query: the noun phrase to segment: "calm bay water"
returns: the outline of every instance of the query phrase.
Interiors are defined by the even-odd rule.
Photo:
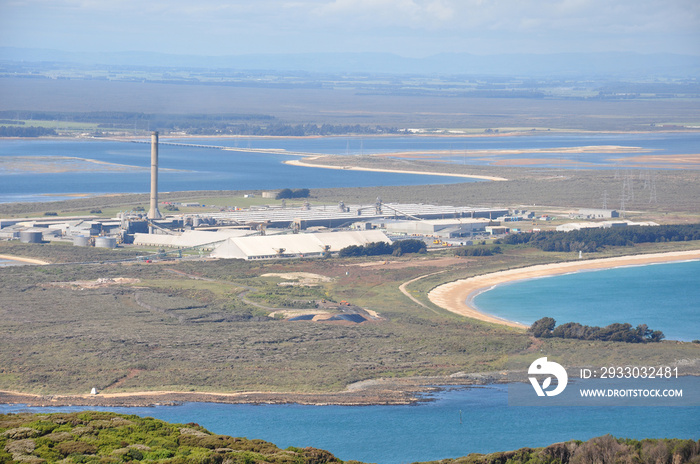
[[[162,145],[159,152],[159,191],[217,190],[250,190],[292,188],[316,188],[440,184],[475,181],[465,178],[338,170],[289,166],[282,162],[302,157],[279,154],[224,151],[216,149]],[[51,172],[37,172],[0,170],[0,202],[39,201],[65,198],[68,194],[139,193],[148,192],[150,188],[150,146],[146,144],[90,140],[38,140],[34,141],[0,140],[0,160],[21,157],[19,164],[31,161],[45,165],[62,157],[75,157],[131,167],[118,171],[96,163],[83,163],[81,171],[72,170],[61,172],[67,161],[60,161]],[[295,139],[281,139],[277,141],[263,140],[251,140],[250,148],[284,148],[290,150],[302,149],[306,152],[318,149],[322,153],[334,152],[334,146],[299,146]],[[236,142],[249,146],[246,141],[227,139],[188,140],[184,143],[203,143],[222,146],[234,146]]]
[[[380,137],[358,138],[333,137],[315,138],[252,138],[160,139],[185,143],[257,149],[279,149],[309,153],[358,155],[370,153],[445,151],[438,159],[459,164],[488,164],[504,159],[540,158],[534,166],[551,166],[565,160],[590,163],[599,168],[615,168],[617,158],[636,154],[624,155],[615,152],[582,154],[568,153],[534,154],[530,153],[467,157],[449,154],[450,150],[480,150],[556,148],[595,145],[622,145],[653,150],[654,155],[669,155],[694,152],[700,140],[700,134],[626,134],[558,135],[541,135],[492,137]],[[70,194],[134,193],[149,191],[150,149],[148,145],[104,140],[0,140],[0,202],[25,201],[41,201],[64,198]],[[283,161],[300,157],[280,154],[263,154],[251,152],[235,152],[203,148],[162,145],[160,151],[160,166],[159,187],[161,191],[210,190],[250,190],[287,188],[315,188],[434,184],[468,182],[463,178],[385,173],[359,172],[307,168],[284,165]],[[59,157],[72,157],[131,166],[123,171],[108,170],[103,164],[82,164],[82,170],[63,170],[67,165],[65,160],[52,172],[28,172],[26,162],[45,164]],[[2,161],[23,158],[12,170]]]
[[[292,405],[234,405],[203,403],[187,403],[180,406],[163,406],[147,408],[108,408],[116,412],[149,416],[177,423],[196,422],[216,433],[268,440],[283,448],[312,446],[328,450],[343,460],[353,459],[384,464],[394,464],[461,456],[474,452],[484,453],[530,447],[544,446],[557,442],[575,439],[585,440],[608,433],[619,437],[638,438],[700,438],[700,407],[514,407],[507,404],[507,385],[492,385],[483,387],[446,390],[435,395],[435,401],[408,406],[314,406]],[[25,410],[36,412],[52,412],[59,408],[28,408],[0,404],[0,412],[15,412]],[[700,379],[693,379],[696,390],[700,387]],[[87,408],[60,408],[60,410],[81,410]]]
[[[587,325],[603,326],[617,322],[628,322],[633,325],[646,324],[653,330],[662,330],[668,339],[688,341],[700,339],[700,261],[689,261],[581,272],[564,275],[526,280],[500,285],[475,297],[473,303],[482,311],[529,325],[543,317],[552,317],[560,324],[568,322],[577,322]]]

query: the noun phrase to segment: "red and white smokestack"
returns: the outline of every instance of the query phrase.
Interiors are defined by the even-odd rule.
[[[148,214],[148,219],[156,219],[163,218],[158,208],[158,132],[154,131],[151,136],[151,183],[150,206]]]

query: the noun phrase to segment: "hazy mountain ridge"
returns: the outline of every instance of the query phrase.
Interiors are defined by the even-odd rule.
[[[700,56],[661,53],[653,54],[640,54],[624,52],[587,53],[478,55],[465,53],[442,53],[423,58],[410,58],[388,53],[310,53],[288,54],[257,54],[218,56],[177,55],[152,52],[125,52],[91,53],[69,52],[55,50],[6,47],[0,47],[0,61],[25,62],[54,62],[96,65],[127,66],[210,68],[344,73],[427,74],[445,74],[551,76],[609,75],[619,77],[656,77],[667,76],[685,78],[696,78],[700,73]]]

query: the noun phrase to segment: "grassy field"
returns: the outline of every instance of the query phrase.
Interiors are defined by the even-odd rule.
[[[310,392],[337,391],[358,380],[420,376],[445,376],[459,372],[496,372],[531,361],[533,347],[571,366],[642,359],[652,363],[667,363],[700,357],[700,344],[668,342],[644,345],[568,340],[549,340],[536,342],[522,331],[476,321],[452,314],[430,304],[424,294],[439,283],[493,270],[559,260],[563,256],[514,247],[497,256],[463,259],[452,258],[447,250],[421,258],[376,259],[326,259],[295,261],[246,262],[233,260],[131,264],[24,266],[0,269],[3,285],[0,291],[0,389],[46,394],[84,393],[94,386],[103,392],[160,390]],[[267,306],[294,307],[295,302],[322,297],[335,302],[343,300],[379,313],[382,319],[361,324],[343,323],[291,322],[267,317]],[[74,260],[72,248],[49,245],[36,246],[2,242],[0,253],[28,256],[39,253],[57,262]],[[332,278],[318,287],[288,287],[276,285],[279,279],[260,276],[269,273],[308,272]],[[101,261],[125,252],[81,248],[81,260]],[[410,279],[444,270],[407,287],[427,308],[410,301],[397,287]],[[122,277],[140,280],[91,285],[97,279]]]

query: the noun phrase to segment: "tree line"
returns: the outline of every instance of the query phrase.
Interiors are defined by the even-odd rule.
[[[461,256],[465,257],[470,256],[491,256],[495,254],[503,253],[500,246],[495,246],[491,247],[466,247],[455,250],[454,253],[455,256]]]
[[[57,134],[54,129],[41,127],[30,126],[26,127],[8,126],[0,126],[0,137],[28,137],[51,136],[56,136]]]
[[[310,190],[307,188],[298,189],[294,190],[286,188],[278,192],[275,198],[279,200],[280,199],[308,198],[310,195]]]
[[[390,244],[385,242],[373,242],[366,245],[352,245],[344,248],[339,251],[339,257],[348,257],[371,256],[386,255],[401,256],[408,253],[426,253],[427,247],[423,240],[411,239],[400,240]]]
[[[568,232],[560,231],[546,231],[527,233],[511,234],[494,242],[496,243],[512,245],[525,244],[538,248],[544,251],[569,252],[574,251],[595,252],[606,246],[632,246],[641,243],[700,240],[700,224],[675,224],[673,225],[649,226],[630,226],[615,228],[600,228],[582,229]]]
[[[574,322],[570,322],[556,326],[556,320],[550,317],[544,317],[534,322],[527,332],[538,338],[559,338],[585,340],[616,341],[630,343],[638,343],[659,342],[665,338],[663,332],[657,330],[653,331],[645,324],[641,324],[635,327],[628,323],[614,323],[605,327],[589,326]]]
[[[305,136],[320,136],[354,134],[363,134],[370,135],[390,133],[399,133],[399,129],[381,126],[364,126],[360,125],[302,124],[293,125],[280,123],[265,125],[243,124],[232,124],[221,123],[205,127],[177,127],[172,124],[169,128],[173,130],[184,130],[193,135],[209,135],[216,134],[260,136],[298,137]]]
[[[169,114],[109,111],[87,112],[18,111],[0,111],[0,118],[14,121],[33,120],[65,121],[97,124],[98,129],[129,129],[175,131],[185,132],[192,135],[231,135],[264,136],[320,136],[354,134],[365,134],[369,135],[389,133],[399,133],[399,129],[394,127],[378,126],[318,124],[288,124],[280,122],[273,116],[262,114],[240,114],[236,113],[214,114]]]
[[[275,120],[274,116],[269,115],[257,114],[224,113],[220,114],[184,114],[152,113],[112,111],[77,112],[6,110],[0,112],[0,118],[19,120],[44,120],[95,123],[121,123],[133,126],[134,122],[145,121],[193,121],[210,122],[254,120]]]

